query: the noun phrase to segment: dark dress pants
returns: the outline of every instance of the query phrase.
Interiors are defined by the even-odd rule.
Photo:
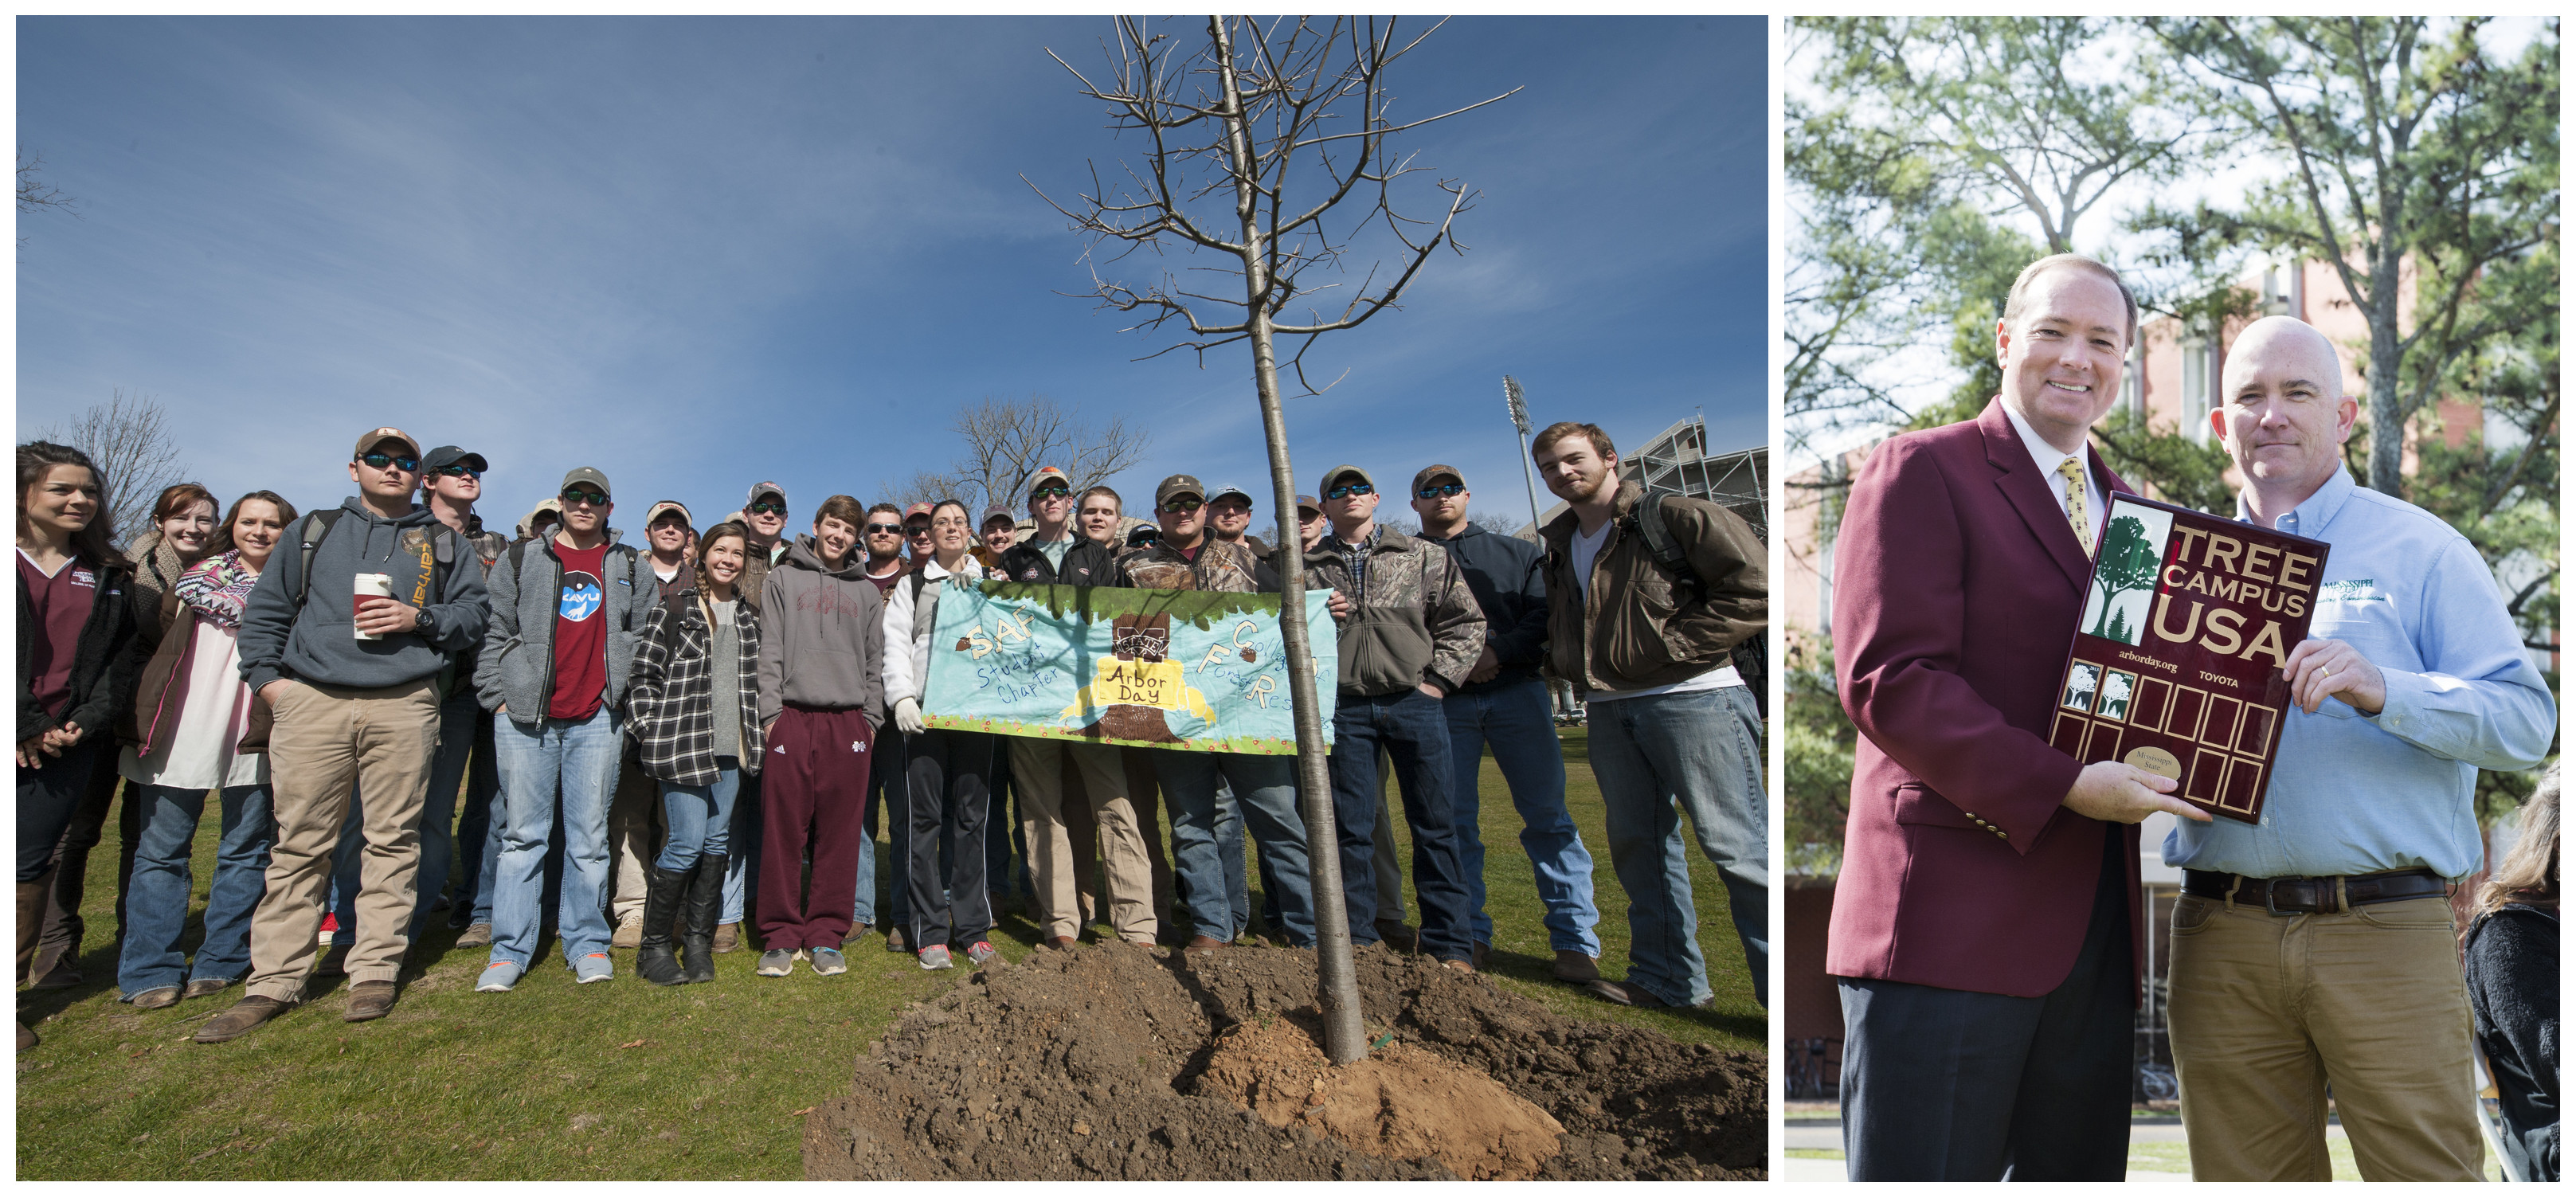
[[[2134,983],[2125,866],[2118,853],[2124,838],[2106,825],[2103,866],[2085,939],[2068,978],[2046,996],[2023,998],[1872,979],[1838,978],[1846,1025],[1842,1080],[1842,1129],[1850,1181],[2120,1181],[2125,1179],[2134,1048]]]

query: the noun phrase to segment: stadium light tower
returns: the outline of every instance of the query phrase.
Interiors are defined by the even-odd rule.
[[[1509,415],[1517,431],[1532,517],[1533,538],[1538,535],[1539,516],[1532,460],[1528,439],[1533,431],[1528,415],[1522,386],[1508,374],[1503,380]]]

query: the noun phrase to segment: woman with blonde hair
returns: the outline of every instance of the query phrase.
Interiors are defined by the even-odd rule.
[[[632,667],[628,705],[644,771],[660,784],[669,835],[647,878],[637,973],[650,983],[663,986],[713,980],[713,942],[728,863],[728,832],[742,777],[760,769],[763,732],[758,713],[759,614],[736,590],[747,559],[747,527],[726,521],[706,531],[696,549],[693,586],[666,593],[648,618]],[[675,916],[682,922],[682,960],[675,960],[669,944]]]
[[[2499,1093],[2505,1133],[2500,1136],[2506,1165],[2521,1182],[2554,1182],[2559,1179],[2558,1072],[2559,956],[2558,952],[2560,776],[2554,763],[2521,811],[2516,842],[2484,884],[2473,907],[2463,949],[2475,1034]]]
[[[128,924],[117,971],[121,996],[139,1009],[155,1009],[219,992],[248,973],[250,921],[263,892],[272,834],[266,750],[272,712],[242,680],[237,636],[247,599],[296,514],[293,505],[269,490],[237,499],[207,546],[208,555],[180,575],[155,612],[138,612],[137,655],[149,655],[119,735],[126,743],[118,765],[142,818],[127,895]],[[193,884],[191,849],[210,789],[220,795],[221,831],[200,944],[192,966],[180,946]]]

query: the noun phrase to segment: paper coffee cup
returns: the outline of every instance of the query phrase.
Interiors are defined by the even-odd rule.
[[[353,619],[369,598],[392,598],[392,581],[391,575],[379,573],[360,573],[355,575],[353,591]],[[354,633],[357,640],[381,640],[381,636],[358,630]]]

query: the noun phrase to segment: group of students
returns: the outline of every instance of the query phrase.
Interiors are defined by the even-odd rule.
[[[98,468],[78,450],[41,441],[20,445],[19,973],[45,984],[77,955],[45,932],[49,904],[76,927],[80,877],[118,779],[126,782],[118,984],[124,999],[148,1010],[245,984],[245,997],[198,1029],[199,1042],[232,1040],[294,1006],[315,966],[350,977],[349,1022],[389,1012],[405,954],[436,909],[490,955],[476,989],[510,991],[541,946],[550,896],[561,954],[581,984],[613,977],[612,947],[636,947],[635,973],[660,986],[705,981],[750,926],[761,976],[846,971],[843,950],[878,922],[873,827],[882,812],[892,847],[884,942],[930,969],[985,963],[1015,832],[1044,945],[1065,948],[1097,917],[1121,940],[1210,954],[1248,933],[1247,847],[1263,881],[1265,923],[1291,947],[1315,943],[1315,909],[1291,758],[1112,746],[929,728],[921,711],[937,605],[950,579],[1275,593],[1281,557],[1248,533],[1252,496],[1176,474],[1157,487],[1152,524],[1126,519],[1118,494],[1043,468],[1028,483],[1026,524],[1011,509],[826,499],[792,539],[783,487],[757,483],[740,511],[702,529],[672,500],[647,510],[645,550],[617,539],[609,477],[581,467],[508,538],[475,514],[486,459],[382,427],[358,437],[347,469],[360,494],[311,516],[263,490],[223,512],[201,486],[170,487],[128,553],[113,546]],[[1704,1005],[1710,997],[1682,862],[1681,811],[1726,882],[1757,988],[1767,952],[1758,715],[1728,656],[1763,630],[1762,552],[1748,527],[1722,507],[1668,496],[1647,526],[1600,430],[1566,423],[1539,437],[1537,460],[1571,508],[1535,545],[1473,526],[1456,469],[1426,467],[1411,488],[1422,537],[1379,525],[1370,473],[1338,465],[1298,504],[1304,585],[1328,590],[1341,641],[1331,772],[1347,916],[1356,942],[1396,941],[1472,973],[1490,949],[1475,775],[1490,747],[1519,810],[1560,978],[1619,1004]],[[1542,664],[1590,697],[1614,865],[1632,899],[1628,980],[1601,978],[1588,855],[1569,815]],[[209,791],[222,802],[222,836],[197,953],[183,954],[192,843]],[[1391,776],[1403,798],[1422,926],[1406,927],[1383,790]],[[611,841],[626,849],[633,884],[612,881]]]

